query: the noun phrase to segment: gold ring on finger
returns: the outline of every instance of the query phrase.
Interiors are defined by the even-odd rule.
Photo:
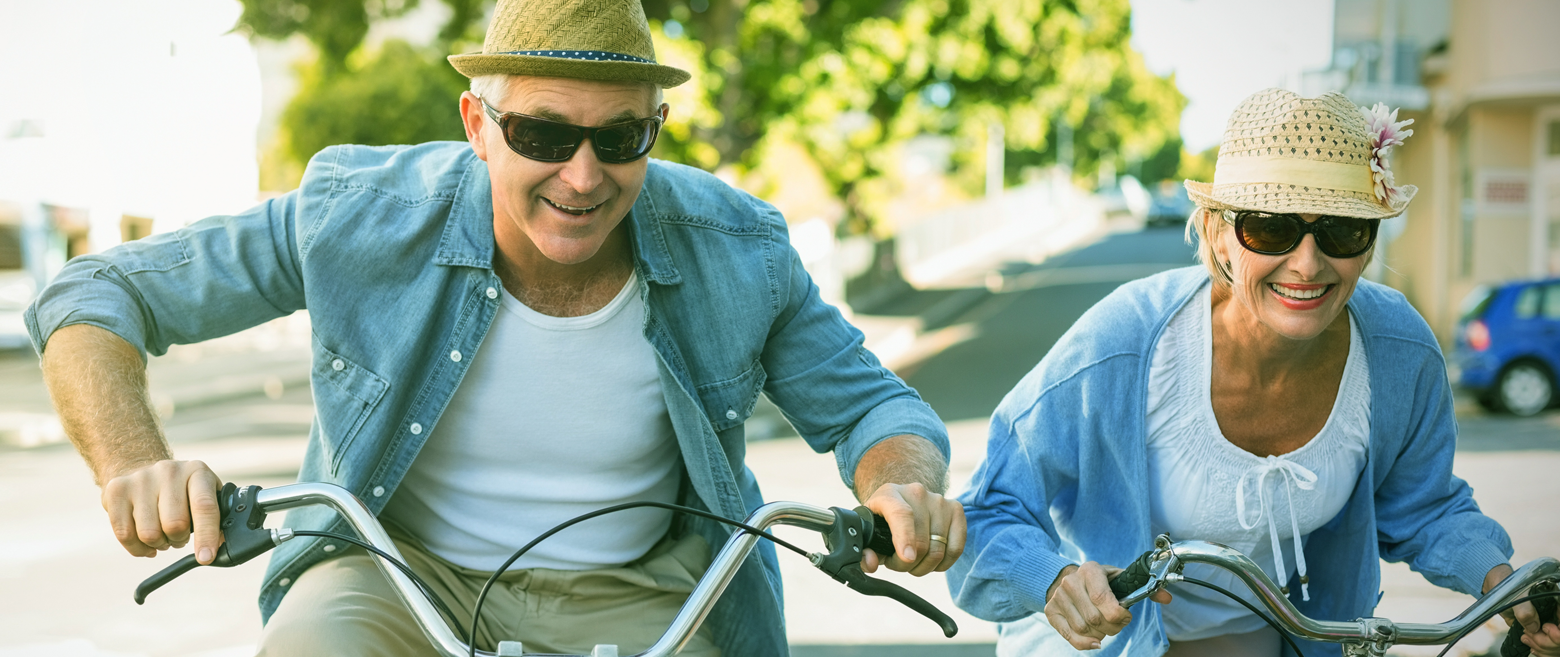
[[[930,535],[930,540],[934,542],[940,542],[947,545],[947,538],[943,536],[935,534]]]

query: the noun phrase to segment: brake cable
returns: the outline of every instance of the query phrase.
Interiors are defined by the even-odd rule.
[[[571,526],[590,519],[616,512],[637,508],[650,507],[667,509],[675,512],[704,518],[732,526],[759,537],[767,539],[807,558],[807,552],[786,541],[757,528],[709,512],[680,505],[650,501],[638,501],[608,507],[577,516],[553,527],[531,541],[511,555],[489,578],[483,586],[474,605],[471,626],[473,633],[478,625],[481,610],[490,589],[514,562],[542,541]],[[476,657],[476,645],[474,641],[467,641],[471,657]]]

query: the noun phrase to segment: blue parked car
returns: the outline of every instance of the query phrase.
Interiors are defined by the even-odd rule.
[[[1520,416],[1529,416],[1543,411],[1555,401],[1556,373],[1560,371],[1560,279],[1512,282],[1495,287],[1477,287],[1464,303],[1465,312],[1459,322],[1453,356],[1461,371],[1459,385],[1475,394],[1482,405],[1491,410],[1504,410]]]

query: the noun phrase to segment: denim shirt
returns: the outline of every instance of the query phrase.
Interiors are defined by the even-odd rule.
[[[340,484],[378,513],[391,498],[475,358],[499,305],[489,170],[464,141],[403,147],[334,147],[321,152],[309,163],[299,189],[235,216],[210,217],[187,227],[72,260],[25,314],[38,353],[54,330],[78,322],[103,327],[150,354],[164,354],[169,346],[219,337],[307,308],[313,329],[312,387],[316,412],[299,480]],[[922,435],[948,454],[946,430],[930,407],[863,347],[863,336],[824,302],[790,246],[784,220],[774,208],[696,169],[653,160],[627,223],[646,316],[642,332],[658,356],[663,393],[685,466],[682,502],[738,520],[762,504],[758,483],[744,463],[744,425],[762,391],[776,403],[814,451],[832,452],[847,487],[863,454],[880,440],[900,434]],[[709,617],[718,644],[727,655],[786,655],[780,580],[774,549],[765,541],[743,566]],[[294,579],[328,555],[329,540],[299,539],[276,548],[260,594],[261,615],[268,619]],[[351,533],[345,522],[321,506],[289,511],[288,527]],[[707,520],[678,520],[673,531],[697,531],[718,549],[730,531]]]
[[[993,415],[985,458],[959,498],[967,510],[968,538],[964,555],[946,573],[954,603],[977,617],[999,623],[999,654],[1073,654],[1043,622],[1046,592],[1064,567],[1088,560],[1123,567],[1151,547],[1146,406],[1150,357],[1167,323],[1209,279],[1205,268],[1193,265],[1123,285],[1084,314],[1004,400]],[[1513,549],[1504,528],[1480,512],[1469,486],[1452,473],[1457,428],[1444,359],[1432,331],[1399,291],[1362,279],[1346,304],[1361,334],[1370,367],[1370,428],[1367,461],[1343,510],[1309,536],[1304,549],[1310,569],[1310,600],[1292,600],[1301,613],[1318,620],[1347,621],[1370,615],[1379,599],[1380,561],[1404,562],[1438,586],[1477,596],[1487,571],[1509,559]],[[1134,606],[1134,618],[1120,634],[1101,643],[1100,657],[1160,655],[1169,647],[1158,603]],[[1307,655],[1340,655],[1340,645],[1301,642]],[[1286,585],[1299,592],[1298,574]]]

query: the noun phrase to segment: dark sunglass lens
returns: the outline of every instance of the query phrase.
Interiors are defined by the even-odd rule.
[[[602,161],[610,163],[622,163],[637,159],[647,153],[652,142],[651,121],[646,120],[599,129],[594,136],[594,145],[598,156]]]
[[[1293,247],[1301,234],[1296,217],[1263,213],[1247,213],[1240,216],[1241,222],[1238,236],[1244,245],[1257,252],[1278,253],[1286,251]]]
[[[1372,244],[1373,236],[1374,220],[1339,217],[1326,217],[1318,222],[1318,244],[1325,253],[1334,257],[1350,257],[1360,254]]]
[[[568,126],[521,117],[510,120],[506,135],[512,148],[521,154],[535,159],[549,161],[559,161],[568,159],[584,138],[578,129]]]

